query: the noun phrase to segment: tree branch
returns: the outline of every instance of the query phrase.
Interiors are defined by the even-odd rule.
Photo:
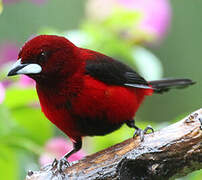
[[[83,179],[87,180],[100,179],[122,179],[126,180],[133,179],[149,179],[156,179],[154,180],[162,179],[166,180],[172,177],[182,176],[194,171],[202,168],[202,132],[201,128],[202,118],[202,109],[200,109],[184,119],[178,122],[153,133],[145,135],[145,140],[141,143],[139,137],[129,139],[121,143],[87,157],[73,164],[65,170],[63,175],[59,172],[53,172],[53,170],[43,170],[35,172],[30,171],[27,176],[26,180],[40,180],[69,179]]]

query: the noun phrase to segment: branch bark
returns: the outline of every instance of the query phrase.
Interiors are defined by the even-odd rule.
[[[145,139],[142,143],[138,137],[129,139],[121,143],[87,157],[73,164],[65,170],[63,175],[59,172],[54,172],[51,170],[43,170],[34,172],[30,171],[25,180],[35,180],[78,179],[92,180],[95,179],[118,179],[129,180],[133,179],[138,180],[142,179],[146,180],[155,179],[155,180],[166,179],[183,176],[195,170],[202,169],[202,132],[201,128],[202,118],[202,108],[197,111],[192,113],[192,114],[178,122],[153,133],[145,135]]]

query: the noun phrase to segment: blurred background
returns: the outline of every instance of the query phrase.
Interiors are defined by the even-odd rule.
[[[174,122],[185,116],[189,113],[200,108],[202,100],[201,93],[202,83],[201,79],[202,55],[201,46],[202,48],[202,24],[201,20],[202,14],[202,1],[198,0],[193,1],[185,0],[178,1],[172,0],[80,0],[0,0],[0,179],[15,180],[24,179],[26,173],[29,169],[34,170],[38,170],[40,166],[52,161],[53,158],[59,158],[72,148],[72,145],[68,138],[45,118],[40,109],[33,81],[25,76],[10,78],[6,77],[9,68],[16,59],[21,46],[29,39],[39,34],[55,34],[65,36],[78,46],[93,49],[118,59],[130,65],[148,80],[158,79],[167,77],[190,78],[198,83],[191,87],[180,91],[176,90],[163,95],[155,95],[146,99],[136,116],[136,121],[137,125],[143,128],[150,123],[156,130]],[[133,131],[124,125],[120,130],[104,137],[91,137],[84,138],[84,148],[68,160],[73,161],[122,141],[132,136]],[[192,173],[180,179],[200,180],[202,175],[202,170]]]

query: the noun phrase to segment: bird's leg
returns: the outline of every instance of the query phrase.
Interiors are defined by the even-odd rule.
[[[81,138],[79,138],[74,142],[73,143],[73,150],[66,154],[59,160],[55,159],[52,164],[41,168],[44,170],[48,170],[47,171],[51,170],[51,171],[55,176],[59,174],[63,176],[65,176],[64,172],[63,172],[66,168],[70,166],[70,165],[67,159],[73,154],[80,150],[82,146],[82,142]]]
[[[135,128],[135,131],[133,137],[138,136],[140,136],[140,140],[143,141],[144,139],[144,134],[146,134],[148,130],[151,130],[153,134],[154,131],[153,128],[149,125],[143,130],[136,126],[135,124],[135,120],[131,120],[126,122],[127,126],[131,128]]]
[[[82,145],[82,141],[81,138],[78,138],[73,144],[73,150],[66,154],[59,160],[58,164],[58,168],[61,172],[62,171],[67,167],[70,166],[70,165],[67,159],[73,154],[77,152],[81,149]]]
[[[77,152],[81,149],[82,145],[82,141],[81,138],[79,138],[74,142],[73,143],[73,150],[66,154],[59,160],[58,164],[58,168],[61,172],[62,171],[69,166],[70,166],[70,165],[67,159],[73,154]]]

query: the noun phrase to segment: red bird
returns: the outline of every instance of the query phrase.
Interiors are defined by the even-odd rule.
[[[67,135],[71,138],[74,146],[73,150],[65,155],[62,161],[82,148],[82,136],[104,135],[118,129],[125,123],[130,127],[135,128],[135,135],[140,135],[141,140],[148,129],[153,129],[148,126],[144,131],[137,127],[133,119],[135,114],[146,95],[152,95],[153,92],[161,93],[172,88],[185,87],[194,83],[194,82],[188,79],[176,79],[153,81],[148,82],[136,72],[126,65],[110,57],[94,51],[77,47],[66,38],[52,35],[40,35],[28,41],[22,48],[18,56],[18,60],[13,66],[8,75],[9,76],[20,74],[25,74],[36,81],[36,87],[42,110],[48,119],[53,123]]]

